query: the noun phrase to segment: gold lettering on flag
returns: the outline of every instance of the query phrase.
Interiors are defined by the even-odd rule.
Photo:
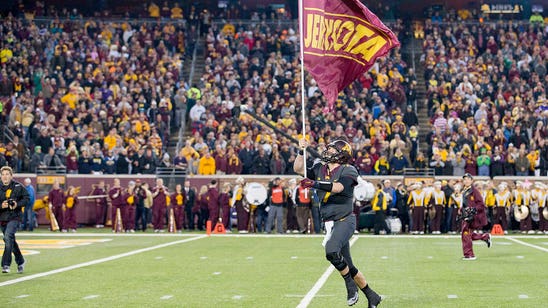
[[[369,22],[355,16],[350,15],[329,13],[316,8],[304,8],[305,27],[304,44],[305,49],[304,53],[317,56],[331,56],[342,57],[353,60],[362,65],[366,65],[382,48],[392,43],[384,33]]]

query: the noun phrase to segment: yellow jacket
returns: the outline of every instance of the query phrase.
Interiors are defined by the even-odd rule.
[[[204,156],[200,159],[198,167],[198,174],[203,175],[213,175],[217,172],[216,171],[215,159],[211,156],[208,158]]]
[[[381,189],[378,189],[375,194],[375,196],[371,203],[372,205],[372,210],[377,211],[381,210],[386,210],[387,208],[387,199],[384,193]]]

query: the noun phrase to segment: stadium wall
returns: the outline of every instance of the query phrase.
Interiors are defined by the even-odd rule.
[[[122,187],[127,187],[130,181],[134,181],[138,179],[142,182],[146,182],[153,188],[155,185],[157,175],[48,175],[26,174],[15,174],[14,179],[22,183],[26,177],[32,180],[32,184],[37,192],[36,199],[41,198],[48,193],[54,180],[59,179],[64,180],[63,188],[65,189],[72,186],[81,188],[79,196],[84,197],[89,196],[93,190],[95,185],[104,180],[107,187],[111,187],[115,178],[119,178]],[[209,184],[213,180],[217,180],[219,188],[226,182],[233,184],[238,176],[242,176],[247,183],[253,182],[257,182],[267,186],[272,179],[278,176],[268,175],[229,175],[199,176],[160,176],[164,181],[164,185],[168,186],[172,193],[176,184],[183,184],[185,179],[189,179],[192,187],[198,192],[201,186]],[[399,176],[363,176],[365,180],[375,184],[383,180],[390,179],[394,186],[399,182],[409,184],[416,181],[453,180],[459,180],[462,178],[450,176],[449,177]],[[92,199],[81,198],[77,210],[77,223],[83,225],[95,225],[95,205]],[[502,181],[508,182],[529,180],[530,182],[541,181],[548,185],[548,177],[517,177],[513,176],[509,177],[504,176],[502,177],[496,177],[492,180],[496,185]],[[37,214],[38,224],[49,224],[45,217],[45,211],[39,211]],[[301,177],[294,175],[281,175],[280,178],[287,180]],[[488,177],[478,177],[474,177],[476,181],[485,181],[491,179]]]

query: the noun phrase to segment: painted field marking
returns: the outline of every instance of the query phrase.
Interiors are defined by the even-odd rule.
[[[159,298],[162,300],[167,300],[173,298],[173,295],[165,295]]]
[[[433,256],[427,256],[427,259],[433,259]]]
[[[99,297],[99,295],[90,295],[83,298],[85,300],[94,299]]]
[[[307,295],[301,294],[286,294],[285,297],[288,298],[302,298],[306,296]],[[316,298],[323,297],[335,297],[335,295],[333,294],[316,294],[315,296]]]
[[[160,260],[164,258],[162,256],[158,256],[154,258],[157,260]]]
[[[507,237],[507,239],[525,246],[531,247],[545,252],[548,252],[548,248],[546,248],[539,246],[524,242],[513,237]]]
[[[202,260],[205,260],[209,258],[205,256],[203,256],[199,258]]]
[[[239,300],[244,296],[239,295],[235,295],[231,298],[235,300]]]
[[[214,272],[211,274],[215,275],[219,275],[222,273],[220,272]]]
[[[23,294],[15,297],[16,298],[25,298],[31,296],[27,294]]]
[[[459,297],[456,295],[451,294],[446,296],[448,297],[446,298],[451,299],[455,299]]]
[[[331,265],[330,265],[316,282],[310,291],[306,294],[297,307],[298,308],[303,308],[308,307],[311,301],[322,287],[333,272],[336,269]],[[357,241],[358,237],[353,237],[350,241],[350,247]]]
[[[521,294],[517,297],[520,299],[528,299],[529,298],[528,295],[522,294]]]
[[[526,257],[522,256],[516,256],[517,259],[523,259]]]
[[[296,260],[294,259],[298,259],[298,256],[291,256],[291,259]]]
[[[255,258],[251,256],[249,256],[245,259],[249,260],[253,260]]]
[[[388,256],[381,256],[381,259],[385,260],[388,259]]]
[[[150,251],[196,240],[202,239],[207,237],[207,235],[201,235],[199,236],[185,239],[153,246],[145,248],[139,249],[116,255],[90,261],[61,268],[45,272],[27,276],[11,280],[5,281],[0,283],[0,287],[14,284],[30,280],[64,272],[85,267],[102,263],[111,261],[130,256]]]

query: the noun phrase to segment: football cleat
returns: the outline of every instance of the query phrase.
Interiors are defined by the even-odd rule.
[[[368,299],[368,308],[375,308],[379,305],[382,300],[382,297],[379,295],[375,293],[375,295]]]
[[[488,236],[487,240],[484,241],[487,243],[487,247],[490,248],[492,245],[491,235],[489,233]]]
[[[462,260],[467,261],[471,261],[476,260],[476,257],[474,256],[470,257],[463,257]]]
[[[355,294],[348,294],[347,301],[348,306],[352,306],[358,302],[359,298],[359,293],[357,289],[354,293]]]
[[[2,269],[2,273],[9,273],[10,271],[10,267],[8,266],[3,266]]]

